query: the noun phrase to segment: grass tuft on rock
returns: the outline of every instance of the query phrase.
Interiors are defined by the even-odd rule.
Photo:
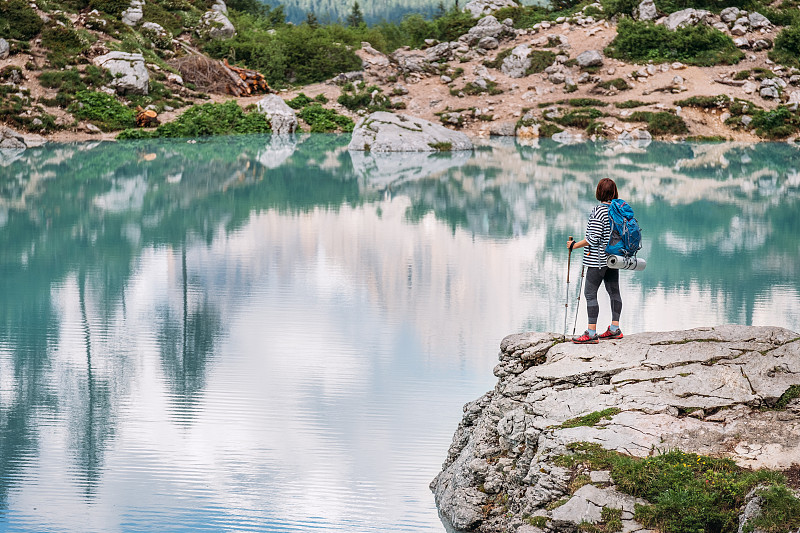
[[[572,454],[556,458],[556,464],[575,470],[581,467],[610,470],[614,482],[620,491],[647,500],[650,504],[636,506],[635,519],[647,527],[656,528],[664,533],[711,532],[735,532],[738,527],[738,514],[749,492],[762,484],[775,494],[775,498],[785,503],[776,507],[778,516],[788,516],[779,509],[793,509],[793,502],[784,494],[786,479],[781,473],[765,470],[753,471],[739,467],[730,459],[719,459],[675,450],[647,458],[636,458],[605,449],[594,443],[573,443],[566,446]],[[789,514],[788,527],[800,527],[800,518]],[[767,505],[763,516],[772,516]],[[779,523],[777,519],[769,518],[774,523]]]
[[[609,419],[622,411],[617,408],[608,408],[601,411],[596,411],[586,415],[568,420],[561,424],[560,428],[570,428],[582,426],[594,426],[603,419]]]

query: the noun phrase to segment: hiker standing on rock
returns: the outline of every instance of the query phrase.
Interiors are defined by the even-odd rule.
[[[596,344],[601,339],[618,339],[624,337],[619,327],[619,320],[622,308],[622,301],[619,289],[619,270],[608,268],[606,261],[607,257],[605,249],[611,235],[611,227],[608,211],[611,200],[619,198],[615,182],[607,177],[599,181],[596,190],[596,199],[601,202],[591,212],[586,228],[586,238],[579,241],[568,241],[567,245],[569,249],[586,247],[583,262],[586,272],[585,296],[588,314],[588,326],[583,335],[573,338],[573,343],[584,344]],[[596,329],[599,307],[597,292],[603,282],[611,300],[612,323],[604,333],[598,335]]]

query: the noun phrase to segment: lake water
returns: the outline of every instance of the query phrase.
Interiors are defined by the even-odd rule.
[[[599,177],[613,176],[644,229],[645,272],[622,272],[623,332],[630,333],[733,323],[782,326],[800,332],[800,149],[784,144],[652,144],[646,147],[616,145],[490,142],[464,154],[348,154],[348,137],[319,135],[290,138],[248,137],[200,141],[55,145],[0,156],[0,531],[58,531],[443,531],[428,485],[442,464],[464,404],[491,388],[499,342],[505,335],[530,330],[563,332],[568,234],[580,239]],[[574,310],[580,267],[576,259],[571,267],[570,312]],[[601,329],[610,317],[601,289]]]

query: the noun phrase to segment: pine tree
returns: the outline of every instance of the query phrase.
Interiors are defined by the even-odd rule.
[[[446,9],[443,1],[440,1],[437,6],[434,15],[434,19],[443,18],[446,14]]]
[[[356,27],[364,23],[364,19],[363,14],[357,0],[353,5],[352,9],[346,20],[347,26],[352,27]]]
[[[319,27],[319,23],[316,15],[314,11],[310,11],[306,13],[306,24],[310,27],[315,29]]]

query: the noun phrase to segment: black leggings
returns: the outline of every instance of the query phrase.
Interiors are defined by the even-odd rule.
[[[588,324],[596,324],[599,313],[599,305],[597,297],[597,293],[601,283],[604,283],[611,300],[612,321],[618,321],[622,310],[622,301],[619,289],[619,270],[606,267],[600,268],[588,267],[586,275],[585,295],[588,313]]]

